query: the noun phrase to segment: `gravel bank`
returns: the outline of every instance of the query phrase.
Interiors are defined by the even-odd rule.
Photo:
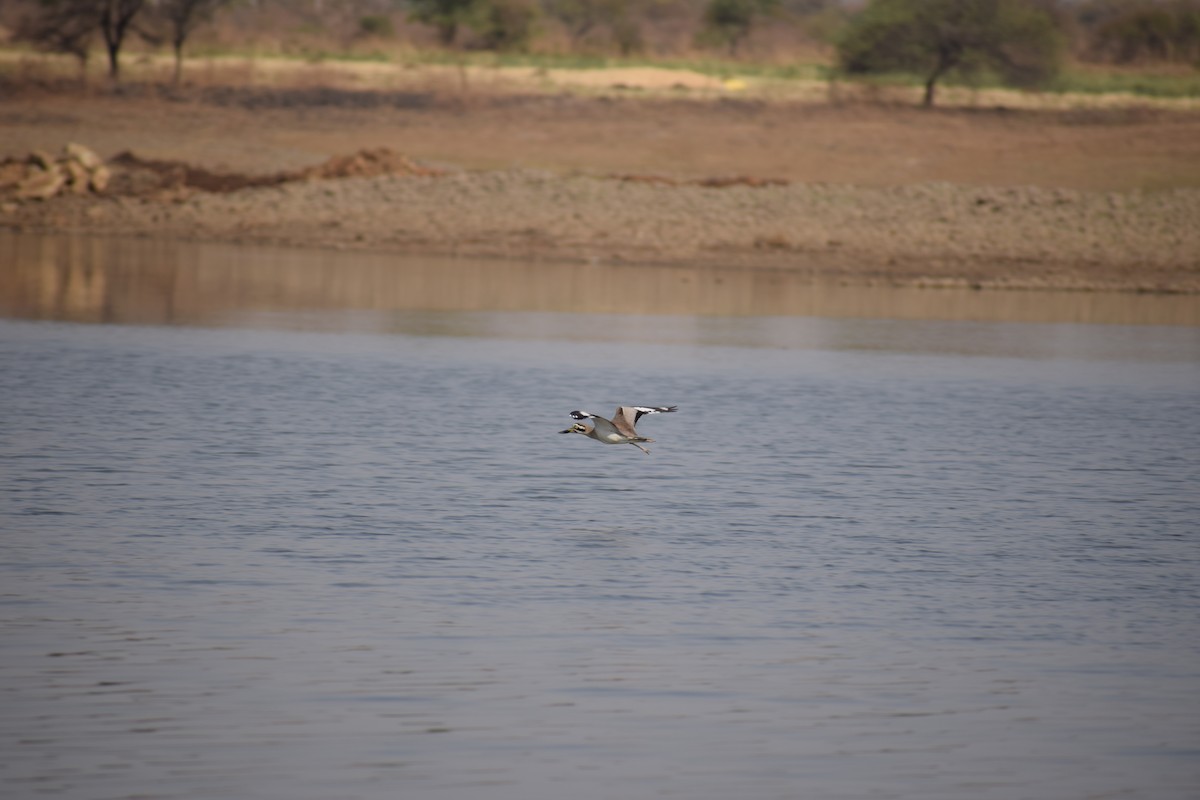
[[[145,236],[509,258],[770,267],[857,282],[884,283],[1200,293],[1200,189],[1137,193],[1110,193],[1060,189],[977,187],[935,183],[883,188],[798,183],[717,188],[644,179],[555,174],[527,169],[299,181],[220,194],[192,191],[160,192],[151,196],[64,196],[42,202],[6,203],[0,211],[0,226],[17,229]]]

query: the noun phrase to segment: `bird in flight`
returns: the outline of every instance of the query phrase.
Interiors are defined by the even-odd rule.
[[[570,412],[570,416],[576,420],[593,420],[591,425],[581,422],[577,422],[567,429],[560,431],[561,434],[575,433],[581,434],[605,444],[630,444],[649,454],[649,450],[639,443],[655,441],[639,435],[635,429],[636,423],[643,415],[676,412],[677,406],[648,407],[644,406],[618,406],[611,421],[589,412],[577,410]]]

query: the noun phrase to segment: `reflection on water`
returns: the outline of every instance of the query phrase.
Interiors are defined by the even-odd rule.
[[[0,255],[7,268],[0,272],[0,313],[17,317],[144,324],[222,324],[249,314],[294,314],[298,312],[503,311],[649,315],[798,316],[945,320],[1200,325],[1200,298],[1095,292],[986,291],[850,286],[813,282],[804,275],[772,270],[596,264],[527,263],[386,255],[143,240],[49,237],[0,233]],[[376,327],[380,318],[360,315],[342,320],[349,327]]]

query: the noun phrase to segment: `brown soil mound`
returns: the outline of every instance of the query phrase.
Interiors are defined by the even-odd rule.
[[[257,174],[212,171],[180,161],[142,158],[129,151],[123,151],[109,162],[116,168],[108,193],[120,196],[145,196],[166,193],[186,193],[192,190],[221,194],[247,189],[269,187],[296,181],[375,177],[387,175],[437,176],[443,171],[419,165],[407,157],[385,147],[361,150],[353,154],[333,157],[321,164],[307,169]]]
[[[322,179],[375,177],[385,175],[435,176],[443,174],[443,170],[418,165],[410,159],[386,147],[364,149],[348,156],[335,156],[318,166],[290,174],[293,179]]]

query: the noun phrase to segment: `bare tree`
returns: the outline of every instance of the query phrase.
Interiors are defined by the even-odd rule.
[[[638,17],[640,9],[636,8],[637,0],[543,0],[543,5],[548,16],[559,21],[563,25],[573,48],[579,48],[588,37],[600,29],[607,28],[611,39],[625,55],[639,48],[641,41],[640,21]]]
[[[156,14],[166,21],[170,31],[169,35],[174,55],[174,82],[177,86],[182,80],[183,45],[196,28],[210,20],[218,9],[228,4],[231,0],[163,0],[156,5]]]
[[[120,73],[119,54],[126,35],[134,18],[144,5],[144,0],[103,0],[99,21],[108,56],[110,79],[115,83],[119,81]]]
[[[108,57],[110,78],[115,84],[119,79],[119,54],[133,19],[143,7],[145,0],[40,0],[37,12],[27,26],[31,41],[40,42],[48,49],[73,53],[83,61],[87,59],[86,50],[91,32],[99,28],[104,40]]]
[[[578,47],[585,37],[594,30],[603,18],[602,0],[546,0],[545,5],[548,15],[562,23],[573,47]]]
[[[91,41],[96,32],[95,20],[91,14],[81,14],[77,4],[58,2],[42,2],[37,12],[21,19],[15,31],[15,38],[29,42],[37,48],[48,52],[70,54],[78,60],[81,80],[85,80]]]

